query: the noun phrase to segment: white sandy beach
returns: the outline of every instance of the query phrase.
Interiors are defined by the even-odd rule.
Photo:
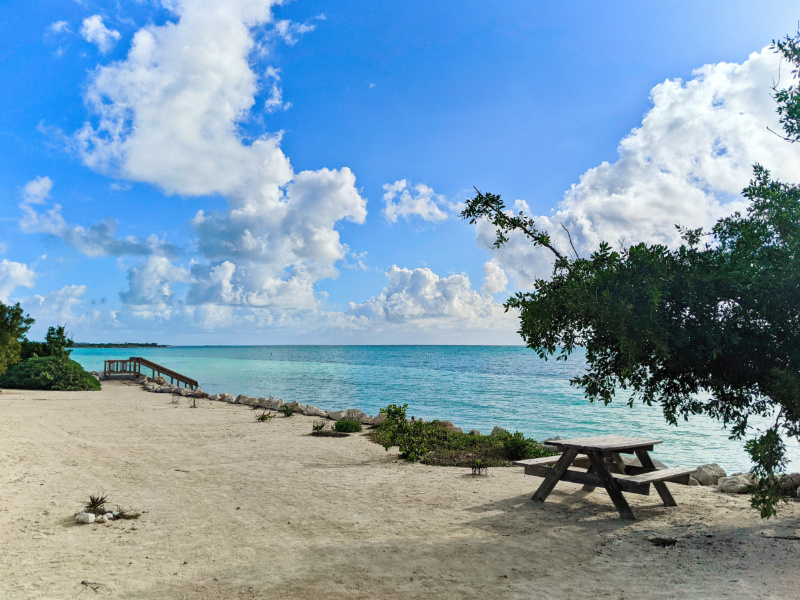
[[[773,536],[800,536],[800,502],[779,506],[779,517],[762,521],[744,496],[724,495],[710,488],[670,485],[679,507],[665,508],[657,496],[627,495],[638,521],[624,522],[603,490],[584,494],[578,485],[560,484],[543,505],[529,499],[541,479],[524,476],[519,468],[490,469],[488,477],[472,477],[467,469],[409,464],[357,434],[345,439],[310,437],[312,418],[298,415],[258,424],[250,408],[198,399],[196,410],[187,397],[172,405],[170,394],[149,394],[130,382],[104,382],[102,392],[2,392],[0,401],[0,598],[236,598],[527,598],[570,599],[595,598],[800,598],[800,542]],[[75,525],[73,516],[95,492],[108,492],[110,503],[143,511],[140,520],[87,525]],[[656,536],[678,539],[674,547],[659,548],[647,540]]]

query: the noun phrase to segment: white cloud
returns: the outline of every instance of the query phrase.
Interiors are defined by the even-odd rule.
[[[217,194],[227,197],[227,209],[217,212],[199,211],[192,223],[198,235],[198,247],[207,264],[193,267],[194,279],[188,299],[190,303],[248,304],[254,306],[285,305],[291,292],[304,304],[314,297],[313,285],[318,279],[337,276],[336,263],[343,260],[349,251],[334,227],[341,220],[364,223],[367,205],[355,186],[355,175],[348,169],[295,172],[280,146],[280,135],[265,135],[251,143],[244,143],[238,125],[251,116],[260,85],[250,62],[255,45],[250,28],[270,23],[272,2],[251,0],[209,0],[202,2],[174,2],[169,6],[180,15],[177,23],[146,27],[135,33],[128,58],[97,69],[85,98],[98,119],[82,128],[75,137],[86,165],[122,179],[152,183],[171,193],[199,196]],[[230,263],[229,289],[211,276],[226,272]],[[272,94],[272,107],[285,106],[281,95]],[[268,80],[277,85],[277,70],[267,70]]]
[[[384,206],[383,213],[385,220],[389,223],[396,223],[400,217],[408,221],[411,217],[416,216],[426,221],[441,221],[447,219],[448,215],[440,206],[446,206],[446,200],[444,196],[435,193],[433,189],[423,184],[418,184],[411,187],[406,179],[402,179],[390,184],[384,184],[383,188],[385,192],[383,196]]]
[[[680,242],[674,224],[690,227],[710,227],[717,219],[747,206],[739,191],[748,184],[754,162],[758,162],[773,170],[774,176],[794,182],[800,169],[800,149],[781,140],[766,129],[780,130],[776,115],[776,106],[770,95],[770,87],[778,72],[778,57],[766,47],[759,53],[753,53],[743,64],[723,63],[706,65],[694,71],[690,81],[668,80],[654,87],[651,93],[653,106],[640,125],[620,142],[618,160],[613,163],[604,163],[584,173],[551,214],[535,217],[537,226],[549,232],[556,245],[565,253],[572,252],[561,222],[568,228],[579,253],[587,257],[603,239],[611,244],[647,242],[674,246]],[[494,258],[513,276],[518,287],[529,287],[535,275],[547,276],[552,260],[547,250],[533,249],[521,236],[512,235],[510,244],[494,253]],[[477,226],[478,243],[487,248],[494,242],[494,232],[487,222]],[[531,214],[525,202],[517,201],[514,208]]]
[[[281,110],[285,111],[291,108],[291,102],[283,102],[283,93],[280,84],[280,70],[273,67],[268,67],[265,73],[265,78],[269,87],[270,92],[268,97],[264,104],[264,108],[267,113],[272,113]]]
[[[11,261],[7,259],[3,259],[0,263],[0,301],[6,302],[13,291],[18,287],[22,287],[33,288],[35,284],[36,272],[23,263]]]
[[[23,200],[20,205],[23,215],[20,221],[21,231],[28,233],[43,233],[61,238],[71,247],[89,256],[120,255],[130,254],[137,255],[146,255],[154,253],[173,255],[177,254],[177,248],[161,240],[154,234],[145,239],[138,239],[131,236],[123,239],[115,236],[118,224],[114,219],[106,219],[86,227],[68,224],[61,213],[63,207],[59,204],[47,204],[54,183],[49,177],[38,177],[26,184],[23,190]],[[36,208],[41,207],[41,211]]]
[[[121,34],[116,30],[107,28],[103,22],[103,18],[99,15],[93,15],[83,20],[80,32],[83,38],[87,41],[96,45],[101,52],[105,54],[111,50],[116,43],[121,38]]]
[[[288,20],[280,20],[275,23],[274,29],[277,36],[284,40],[288,45],[295,45],[301,35],[313,31],[317,26],[306,23],[299,23]],[[325,20],[324,14],[317,19]]]
[[[20,300],[22,305],[36,320],[40,328],[46,325],[48,326],[58,324],[74,326],[93,317],[92,312],[76,315],[74,309],[84,303],[82,297],[88,289],[83,285],[67,285],[59,289],[49,293],[45,296],[38,295]]]
[[[483,269],[485,277],[485,282],[481,289],[484,293],[493,294],[501,292],[505,290],[508,284],[508,278],[505,272],[496,260],[492,259],[483,265]]]
[[[70,33],[70,27],[67,21],[60,20],[54,22],[50,24],[49,29],[52,32],[57,34],[62,33]]]
[[[349,315],[363,319],[363,324],[372,327],[390,324],[415,325],[425,327],[433,326],[443,328],[477,328],[508,327],[517,319],[506,314],[502,305],[497,303],[488,295],[482,295],[472,288],[468,277],[463,274],[455,274],[448,277],[440,277],[428,268],[405,269],[394,265],[387,270],[388,284],[378,296],[361,303],[350,303]]]
[[[161,316],[169,316],[173,310],[174,296],[172,286],[174,282],[190,282],[190,274],[186,269],[176,266],[167,258],[163,256],[149,256],[146,261],[128,271],[128,289],[119,295],[125,304],[133,306],[146,313]]]

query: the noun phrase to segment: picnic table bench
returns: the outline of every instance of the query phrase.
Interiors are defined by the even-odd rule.
[[[677,506],[665,483],[689,484],[689,475],[696,469],[680,467],[657,469],[648,453],[662,440],[609,435],[563,440],[555,440],[547,443],[563,448],[563,454],[556,456],[522,460],[513,463],[525,467],[525,474],[545,477],[543,481],[531,499],[543,503],[559,481],[584,484],[584,490],[591,491],[598,487],[605,488],[622,518],[631,520],[635,518],[622,492],[650,495],[650,483],[655,487],[665,506]],[[641,465],[627,464],[620,454],[635,454]],[[588,469],[584,471],[573,470],[568,467]]]

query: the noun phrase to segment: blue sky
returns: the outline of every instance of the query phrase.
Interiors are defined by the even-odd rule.
[[[561,222],[569,227],[581,252],[590,252],[600,241],[676,243],[673,225],[705,226],[743,206],[739,193],[757,160],[788,181],[797,181],[800,151],[766,131],[778,128],[769,89],[781,66],[767,44],[796,29],[798,16],[790,2],[657,3],[402,2],[294,2],[283,5],[263,0],[142,0],[134,2],[55,1],[34,4],[10,0],[0,5],[1,65],[6,83],[0,113],[3,159],[0,163],[0,301],[19,302],[37,321],[34,337],[51,324],[64,323],[78,341],[157,341],[163,343],[518,343],[515,316],[504,312],[501,301],[549,271],[548,257],[515,237],[504,251],[491,251],[492,231],[483,223],[473,227],[456,216],[474,186],[497,193],[538,220],[562,245]]]

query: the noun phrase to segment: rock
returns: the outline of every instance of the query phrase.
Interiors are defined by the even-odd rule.
[[[327,412],[320,409],[314,406],[307,405],[303,412],[304,415],[324,418],[327,417]]]
[[[114,518],[114,513],[110,512],[108,512],[104,515],[107,520],[113,520]]]
[[[476,429],[473,429],[468,432],[468,435],[473,435],[480,436],[481,434],[481,432],[480,431]]]
[[[218,400],[221,401],[230,403],[234,403],[235,401],[234,397],[231,394],[227,393],[222,393],[218,395]]]
[[[101,515],[96,517],[95,522],[102,523],[107,523],[109,520],[105,515]]]
[[[304,414],[305,407],[306,406],[296,401],[292,401],[294,402],[287,403],[286,406],[288,406],[292,411],[297,413]]]
[[[207,398],[212,401],[220,401],[220,399],[219,395],[208,395]]]
[[[440,427],[448,431],[454,432],[458,429],[453,422],[449,421],[441,420],[437,421],[437,422]]]
[[[726,477],[726,472],[716,463],[701,465],[696,471],[691,474],[700,484],[705,486],[716,485],[718,481],[721,477]]]
[[[636,457],[630,458],[626,457],[622,457],[625,464],[629,466],[642,467],[641,461]],[[667,468],[667,465],[661,461],[655,458],[651,457],[651,459],[656,469],[663,469]]]
[[[693,477],[690,474],[688,485],[691,486],[699,486],[701,485],[698,480]]]
[[[90,513],[82,512],[75,517],[76,522],[83,524],[87,524],[94,523],[96,519],[95,515]]]
[[[347,412],[348,411],[334,411],[328,413],[328,418],[333,419],[331,420],[338,421],[344,419],[348,417]]]
[[[778,484],[779,492],[782,496],[793,497],[799,497],[797,491],[800,486],[800,473],[794,473],[778,476]]]
[[[167,383],[164,377],[163,376],[159,376],[152,379],[150,380],[160,385],[164,385]]]
[[[748,473],[726,477],[720,477],[717,484],[721,492],[728,493],[744,493],[749,486],[753,484],[754,479],[753,475]]]
[[[556,436],[544,440],[541,444],[544,450],[550,453],[561,453],[562,451],[561,447],[547,443],[550,442],[565,439],[561,436]]]
[[[244,394],[241,394],[235,398],[235,403],[250,406],[254,406],[258,404],[258,399]]]
[[[193,395],[189,389],[187,388],[180,388],[180,396],[185,397],[189,397]]]
[[[277,411],[285,404],[283,400],[271,398],[266,400],[266,408]]]
[[[203,391],[202,388],[198,387],[191,392],[192,396],[196,398],[208,398],[209,394]]]
[[[499,426],[495,426],[492,431],[491,430],[490,436],[497,436],[499,435],[508,434],[509,432],[503,428]]]
[[[358,422],[364,425],[372,425],[374,420],[372,416],[365,413],[361,413],[359,417]]]
[[[796,491],[796,497],[799,498],[800,498],[800,486],[799,486]]]
[[[372,426],[374,427],[378,427],[384,424],[386,421],[388,417],[386,413],[385,412],[381,412],[373,418],[373,421]]]

